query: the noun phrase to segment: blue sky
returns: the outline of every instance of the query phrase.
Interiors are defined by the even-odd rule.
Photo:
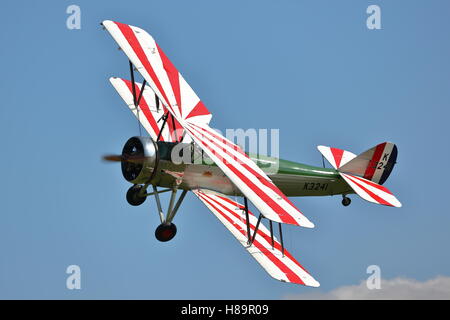
[[[446,204],[449,176],[447,171],[450,67],[448,1],[350,1],[130,1],[16,1],[0,3],[0,41],[1,91],[0,127],[2,182],[0,186],[0,298],[85,299],[111,298],[180,299],[277,299],[285,296],[329,290],[358,283],[367,278],[366,267],[379,264],[383,278],[407,277],[423,281],[441,275],[450,277],[449,231],[450,219]],[[193,195],[187,197],[175,220],[179,230],[176,238],[168,243],[160,243],[153,237],[158,219],[153,200],[138,208],[128,206],[124,198],[129,184],[122,178],[119,166],[103,164],[99,159],[104,153],[119,152],[128,137],[139,134],[137,123],[107,80],[111,76],[128,77],[127,60],[112,39],[98,24],[105,18],[139,26],[152,34],[213,114],[212,125],[222,130],[229,128],[280,128],[280,155],[285,159],[319,165],[322,159],[315,146],[323,144],[342,148],[358,153],[386,140],[397,143],[399,151],[398,163],[386,184],[404,205],[398,210],[368,203],[353,196],[352,206],[343,208],[340,197],[312,198],[295,198],[294,202],[317,227],[313,229],[286,227],[285,245],[321,284],[320,290],[285,284],[271,279]],[[66,290],[66,267],[73,264],[80,265],[82,272],[82,290]],[[368,30],[366,26],[366,7],[378,3],[382,13],[382,30]],[[71,3],[81,7],[81,30],[68,30],[66,9]]]

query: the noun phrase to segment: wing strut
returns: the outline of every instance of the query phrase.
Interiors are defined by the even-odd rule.
[[[248,202],[246,197],[244,197],[245,212],[246,220],[247,234],[248,240],[248,244],[250,244],[251,239],[250,226],[249,217]]]
[[[172,124],[174,129],[175,141],[178,141],[177,130],[175,124],[175,119],[173,115],[171,113],[170,115],[172,120]]]
[[[160,101],[158,96],[155,92],[155,94],[156,108],[159,113],[160,105]]]
[[[132,88],[133,100],[135,107],[137,106],[136,91],[135,86],[134,71],[132,62],[129,60],[130,75],[131,75]]]
[[[284,258],[284,245],[282,231],[282,226],[280,222],[279,224],[279,228],[280,240],[282,251],[282,255]]]
[[[253,243],[255,239],[256,235],[258,231],[259,226],[262,218],[262,214],[260,214],[257,221],[253,235],[253,236],[250,243],[249,242],[250,247]]]
[[[244,209],[246,220],[247,234],[248,240],[247,242],[250,247],[253,243],[255,239],[262,218],[262,214],[259,215],[253,234],[253,236],[251,236],[250,227],[249,212],[248,207],[248,202],[246,197],[244,197]],[[271,242],[272,250],[274,247],[274,242],[273,231],[272,220],[269,219],[270,226]],[[284,247],[281,228],[281,224],[279,225],[280,229],[280,236],[282,249],[283,257],[284,255]]]
[[[147,83],[145,79],[144,79],[143,83],[142,83],[139,96],[137,100],[136,106],[139,106],[144,90]]]
[[[272,251],[274,248],[274,242],[273,229],[272,220],[269,220],[270,227],[271,241]]]
[[[134,107],[136,108],[139,128],[139,135],[142,136],[140,120],[139,113],[139,109],[138,107],[142,97],[146,84],[147,83],[145,79],[144,80],[142,84],[140,89],[140,93],[138,99],[136,96],[136,92],[134,74],[134,70],[132,62],[129,60],[130,71],[132,86],[132,90]]]
[[[156,141],[160,141],[159,140],[163,131],[168,118],[169,112],[168,112],[162,116],[163,122],[162,127],[161,125],[161,129],[157,137]],[[158,99],[157,101],[159,101]],[[158,121],[159,123],[159,120]]]

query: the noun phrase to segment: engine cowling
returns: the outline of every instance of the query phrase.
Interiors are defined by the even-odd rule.
[[[142,184],[147,182],[154,178],[156,174],[159,161],[158,145],[149,137],[142,137],[136,136],[130,138],[125,144],[122,151],[122,158],[130,160],[126,161],[122,161],[121,166],[123,177],[128,181],[134,184]]]

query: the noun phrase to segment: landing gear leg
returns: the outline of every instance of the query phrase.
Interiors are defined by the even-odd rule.
[[[351,203],[351,199],[345,195],[343,195],[342,204],[344,206],[349,206]]]
[[[181,195],[175,203],[176,195],[178,188],[179,187],[175,187],[171,190],[172,192],[170,199],[168,211],[166,215],[163,213],[157,189],[156,186],[153,186],[155,196],[161,221],[161,223],[155,231],[155,236],[159,241],[164,242],[170,241],[176,234],[177,230],[176,226],[172,221],[182,202],[184,198],[187,193],[187,190],[183,190]]]

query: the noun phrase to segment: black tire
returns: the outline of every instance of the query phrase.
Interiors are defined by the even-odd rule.
[[[349,206],[351,203],[351,199],[347,197],[344,197],[342,200],[342,205],[345,206]]]
[[[158,226],[155,231],[155,235],[156,239],[162,242],[166,242],[169,241],[174,238],[177,232],[177,229],[175,224],[171,223],[165,224],[167,223],[163,223]]]
[[[127,201],[130,205],[134,206],[138,206],[145,202],[146,198],[146,196],[139,196],[140,190],[141,192],[142,186],[140,185],[134,185],[128,189],[126,196]]]

